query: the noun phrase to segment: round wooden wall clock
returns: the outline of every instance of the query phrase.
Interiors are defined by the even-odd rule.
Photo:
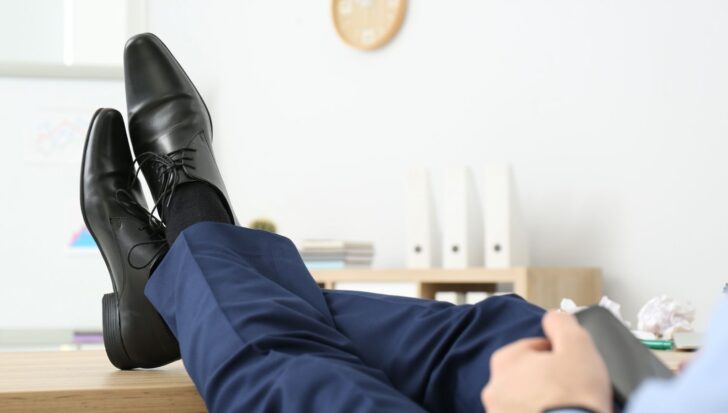
[[[385,44],[395,36],[402,24],[406,8],[406,0],[332,0],[332,10],[334,23],[339,36],[347,43],[356,48],[368,50],[375,49]]]

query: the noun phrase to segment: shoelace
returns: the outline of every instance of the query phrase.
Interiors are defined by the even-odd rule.
[[[196,149],[188,148],[182,148],[164,155],[151,152],[146,152],[139,155],[134,161],[138,166],[130,183],[130,187],[134,185],[138,180],[138,176],[144,167],[149,164],[154,170],[154,176],[157,176],[160,182],[160,194],[149,214],[151,217],[156,210],[162,218],[163,217],[172,199],[180,178],[180,171],[187,169],[195,169],[195,166],[187,165],[186,161],[194,159],[187,154],[191,152],[196,152]]]
[[[116,199],[125,211],[143,221],[147,222],[146,226],[137,228],[141,231],[151,229],[153,240],[140,243],[133,245],[127,255],[127,260],[130,266],[135,269],[142,269],[150,264],[166,250],[165,226],[163,222],[154,215],[155,210],[161,217],[165,214],[180,178],[179,172],[185,168],[195,170],[194,166],[186,165],[186,161],[193,160],[187,153],[197,151],[191,148],[183,148],[164,155],[151,152],[146,152],[139,155],[134,161],[137,167],[132,176],[127,189],[119,189],[116,193]],[[138,203],[131,193],[132,188],[137,184],[142,168],[149,164],[154,170],[154,174],[160,181],[160,194],[151,211],[148,211]],[[143,266],[136,266],[132,261],[132,255],[135,249],[142,246],[160,244],[160,248],[155,253]]]
[[[146,225],[136,228],[140,231],[145,231],[150,230],[152,236],[152,240],[139,243],[132,246],[128,252],[127,257],[127,261],[132,268],[139,270],[148,266],[166,250],[165,228],[162,222],[138,203],[131,193],[129,189],[117,189],[115,196],[116,200],[125,211],[142,221],[147,221]],[[140,266],[135,265],[132,259],[132,255],[137,248],[146,245],[156,245],[160,245],[157,250],[147,262]]]

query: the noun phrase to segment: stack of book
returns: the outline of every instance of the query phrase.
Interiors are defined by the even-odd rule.
[[[374,248],[372,242],[364,242],[337,240],[304,240],[301,246],[300,252],[306,266],[311,269],[328,269],[355,268],[370,267],[372,262],[374,253]]]

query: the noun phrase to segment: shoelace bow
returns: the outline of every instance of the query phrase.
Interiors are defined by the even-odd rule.
[[[185,165],[186,161],[193,160],[186,153],[197,151],[191,148],[183,148],[164,155],[151,152],[146,152],[139,155],[134,161],[137,167],[131,178],[127,189],[117,189],[115,198],[125,211],[141,220],[146,221],[147,225],[137,228],[141,231],[150,229],[155,239],[133,245],[127,255],[127,260],[132,268],[141,269],[149,265],[166,250],[165,226],[163,222],[154,215],[155,210],[161,217],[166,212],[180,178],[180,171],[184,169],[196,169],[192,165]],[[132,189],[139,179],[139,175],[145,165],[150,165],[154,170],[154,174],[160,181],[160,194],[151,211],[147,210],[139,204],[131,194]],[[131,259],[134,250],[140,246],[160,244],[160,248],[155,253],[143,266],[135,266]]]
[[[182,148],[164,155],[151,152],[146,152],[139,155],[134,162],[138,165],[129,187],[132,187],[138,180],[139,175],[143,168],[149,164],[154,170],[153,174],[157,177],[160,182],[160,194],[149,214],[151,217],[156,210],[160,216],[164,216],[173,196],[180,179],[180,172],[184,169],[195,169],[195,167],[184,162],[194,159],[186,154],[189,152],[196,152],[196,149],[188,148]]]

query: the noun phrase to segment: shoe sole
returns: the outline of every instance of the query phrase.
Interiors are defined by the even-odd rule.
[[[114,293],[104,294],[102,300],[102,312],[103,334],[104,344],[107,356],[113,365],[122,370],[129,370],[137,367],[129,357],[124,347],[121,332],[121,323],[118,305],[117,295]]]
[[[121,319],[119,314],[117,288],[111,275],[111,269],[107,258],[87,218],[84,202],[85,198],[83,180],[82,176],[80,187],[80,200],[82,216],[86,227],[94,240],[101,254],[112,282],[113,293],[105,294],[102,298],[102,327],[104,343],[107,356],[112,364],[116,367],[122,370],[128,370],[136,367],[128,354],[123,344],[123,339],[121,333]],[[94,123],[99,115],[104,109],[97,110],[94,114],[90,123],[85,142],[82,160],[81,175],[85,170],[86,152],[91,132],[91,127]]]

